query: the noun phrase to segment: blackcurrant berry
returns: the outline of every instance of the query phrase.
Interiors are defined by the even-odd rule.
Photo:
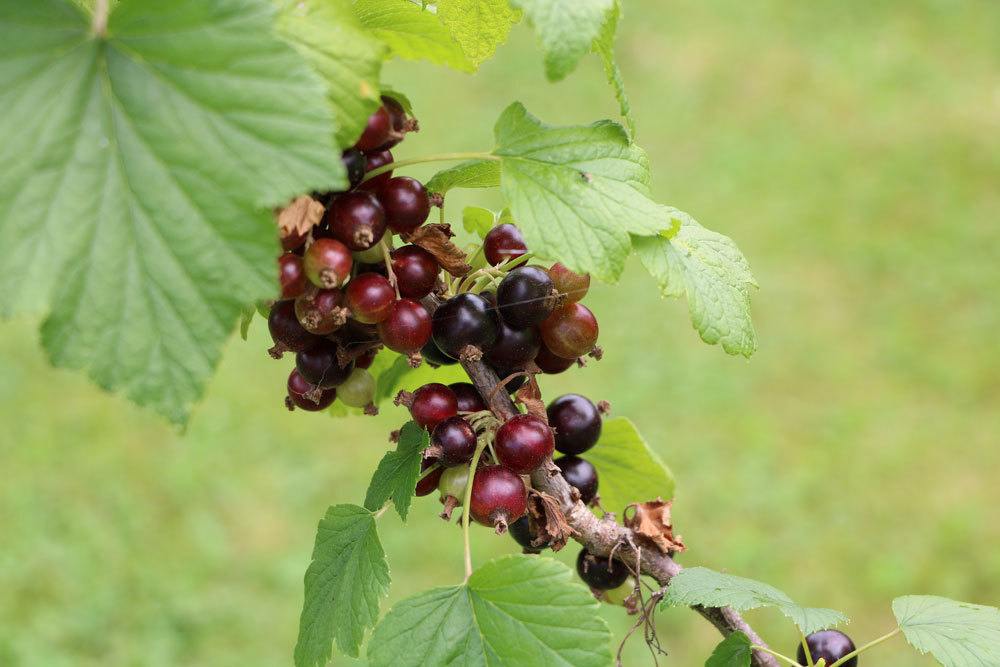
[[[383,150],[366,154],[366,165],[365,172],[367,173],[385,165],[390,164],[394,161],[392,153],[388,150]],[[390,171],[380,174],[362,183],[359,187],[370,192],[377,192],[392,176],[392,171]]]
[[[806,641],[814,664],[823,658],[827,665],[831,665],[838,660],[853,652],[856,648],[852,640],[845,634],[836,630],[824,630],[807,635]],[[804,649],[800,644],[797,651],[797,661],[803,665],[808,664]],[[843,667],[857,667],[859,657],[855,656],[843,663]]]
[[[483,297],[470,293],[461,293],[451,298],[437,309],[433,318],[433,338],[439,348],[453,358],[459,359],[466,347],[472,346],[487,353],[498,335],[498,324],[495,312]]]
[[[544,373],[549,374],[557,374],[565,371],[576,363],[576,359],[566,359],[553,354],[545,345],[543,340],[539,350],[534,360],[535,365]]]
[[[555,399],[547,406],[547,413],[550,426],[555,430],[555,449],[562,453],[578,455],[588,450],[596,444],[600,436],[602,428],[602,418],[597,406],[587,398],[578,394],[566,394]]]
[[[354,189],[359,185],[365,173],[366,161],[364,154],[355,148],[343,151],[341,159],[347,173],[349,184],[349,189]]]
[[[357,141],[354,147],[361,151],[370,151],[378,148],[387,142],[392,128],[392,121],[389,113],[384,107],[380,106],[368,119],[366,126],[362,134]]]
[[[493,465],[479,468],[476,472],[473,480],[470,507],[468,508],[471,518],[481,524],[494,527],[498,534],[505,532],[509,524],[525,514],[527,507],[527,493],[523,482],[519,476],[505,467]]]
[[[294,301],[290,300],[277,301],[271,308],[268,319],[268,325],[270,333],[275,344],[271,351],[272,356],[279,358],[284,351],[300,352],[322,342],[321,338],[307,331],[301,324],[296,315]]]
[[[346,303],[355,319],[363,323],[376,324],[386,319],[389,315],[396,300],[395,290],[386,278],[376,273],[362,273],[355,276],[347,286],[345,291]]]
[[[494,448],[499,462],[517,474],[529,474],[541,465],[554,449],[554,440],[552,429],[541,419],[533,415],[521,414],[513,417],[500,426],[495,435]]]
[[[382,239],[386,229],[385,215],[380,203],[371,193],[363,191],[355,191],[336,196],[326,215],[326,222],[334,238],[338,240],[353,251],[362,251],[370,248]]]
[[[517,520],[509,524],[509,532],[512,537],[518,544],[524,548],[525,553],[530,553],[539,554],[541,550],[550,547],[549,543],[543,544],[536,546],[532,543],[538,538],[537,532],[528,514],[526,514]]]
[[[287,253],[279,257],[279,277],[281,289],[281,299],[294,299],[303,293],[307,284],[302,258],[297,255],[291,253]]]
[[[379,351],[379,348],[371,348],[355,358],[355,367],[362,369],[369,369],[373,363]]]
[[[319,390],[305,380],[297,370],[293,368],[287,380],[287,392],[288,398],[291,402],[289,409],[294,406],[307,411],[320,411],[330,406],[337,397],[337,390],[333,388]]]
[[[485,257],[490,264],[495,266],[505,261],[520,257],[527,253],[527,247],[519,229],[512,224],[501,224],[491,229],[484,238],[483,249]]]
[[[554,311],[540,326],[543,341],[550,351],[558,356],[568,359],[575,359],[592,351],[596,345],[599,331],[597,320],[588,308],[578,303],[570,303]]]
[[[386,222],[394,232],[402,234],[410,233],[425,222],[430,212],[430,201],[426,190],[420,182],[410,177],[401,176],[390,179],[378,189],[378,197],[384,209]]]
[[[590,284],[590,274],[577,274],[560,263],[556,263],[547,270],[557,292],[564,297],[566,303],[578,302],[587,294]]]
[[[440,269],[438,262],[430,252],[419,246],[413,245],[406,245],[390,252],[391,264],[401,296],[414,299],[420,299],[428,295],[434,287],[437,280]]]
[[[415,495],[419,497],[428,495],[438,488],[440,479],[444,470],[444,467],[439,466],[431,472],[425,475],[417,481],[415,489]],[[426,458],[422,461],[421,468],[422,473],[438,462],[435,458]]]
[[[345,306],[343,292],[338,289],[319,289],[311,285],[300,297],[295,300],[295,311],[299,321],[306,330],[317,335],[329,335],[345,324],[350,313]]]
[[[528,362],[533,360],[539,352],[540,346],[540,337],[536,328],[516,329],[501,321],[499,325],[497,337],[487,356],[488,361],[492,366],[500,368],[521,368]]]
[[[431,444],[439,447],[441,451],[440,460],[442,464],[448,467],[467,463],[471,460],[476,448],[477,440],[475,432],[469,423],[459,416],[453,416],[439,422],[433,431],[431,438]]]
[[[525,384],[527,380],[526,375],[521,368],[501,366],[492,363],[487,360],[487,363],[501,381],[505,380],[504,387],[508,394],[513,394]]]
[[[399,299],[394,302],[388,317],[378,324],[378,333],[385,346],[394,351],[404,354],[411,354],[417,352],[430,340],[432,328],[431,323],[431,318],[424,306],[418,302],[408,299]]]
[[[373,403],[376,387],[376,381],[369,372],[355,367],[349,376],[337,387],[338,395],[342,403],[350,407],[363,408]]]
[[[296,367],[303,378],[309,383],[324,389],[337,386],[344,382],[350,375],[354,367],[353,361],[344,366],[340,364],[337,353],[337,345],[331,341],[324,341],[319,344],[296,354]]]
[[[450,357],[439,349],[432,339],[421,349],[421,355],[424,360],[433,366],[444,366],[456,364],[459,361]]]
[[[448,387],[439,383],[430,383],[422,386],[414,392],[409,410],[414,421],[424,428],[431,431],[442,421],[456,415],[458,411],[457,398],[454,392]]]
[[[310,282],[319,287],[330,289],[341,286],[349,279],[353,261],[350,251],[343,243],[331,238],[321,238],[315,240],[306,251],[303,259],[306,274]]]
[[[591,463],[582,458],[570,455],[559,458],[553,461],[560,469],[563,476],[569,484],[577,489],[581,496],[581,500],[585,505],[589,505],[597,495],[598,487],[598,477],[596,469]]]
[[[547,318],[555,306],[556,298],[553,282],[547,273],[540,268],[532,266],[517,267],[506,275],[497,289],[497,304],[499,315],[506,323],[515,328],[521,329],[533,326],[540,323]]]
[[[304,251],[303,246],[307,237],[308,233],[300,233],[296,231],[293,231],[286,234],[282,235],[281,242],[282,249],[300,256]]]
[[[624,564],[616,560],[610,560],[606,557],[598,557],[583,549],[579,554],[576,564],[578,574],[584,582],[594,589],[601,590],[610,590],[620,587],[628,578],[630,573]]]
[[[463,382],[459,382],[448,385],[454,392],[457,398],[458,412],[464,413],[481,412],[489,408],[477,389],[471,383]]]

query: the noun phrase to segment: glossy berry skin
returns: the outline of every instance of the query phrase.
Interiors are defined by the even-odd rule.
[[[470,293],[463,293],[454,296],[436,310],[433,319],[433,338],[438,347],[446,354],[458,360],[466,346],[473,346],[487,353],[496,339],[499,329],[495,311],[483,297]]]
[[[551,428],[541,419],[532,415],[522,414],[513,417],[500,426],[495,435],[494,448],[500,464],[519,474],[529,474],[541,465],[554,450],[554,437]]]
[[[406,245],[390,252],[391,265],[397,281],[401,296],[414,299],[420,299],[428,295],[434,287],[440,270],[440,266],[435,258],[430,252],[419,246],[413,245]]]
[[[296,368],[301,376],[312,385],[325,389],[338,386],[348,378],[354,369],[354,365],[352,361],[345,366],[341,366],[338,359],[336,344],[330,341],[326,341],[306,350],[301,351],[296,354]]]
[[[378,190],[378,197],[385,212],[386,223],[394,232],[402,234],[412,232],[426,221],[430,211],[430,201],[427,191],[421,183],[414,178],[403,176],[388,179]]]
[[[540,348],[540,337],[536,328],[516,329],[503,322],[500,322],[497,337],[487,356],[488,361],[492,366],[502,368],[521,368],[528,362],[535,358]]]
[[[555,305],[554,285],[548,274],[540,268],[532,266],[517,267],[504,277],[497,290],[497,307],[501,319],[512,327],[520,329],[531,327],[540,323],[548,317]]]
[[[318,289],[311,285],[307,291],[295,300],[295,309],[296,315],[303,327],[311,333],[319,335],[329,335],[344,325],[349,314],[344,303],[344,293],[338,289]]]
[[[378,348],[372,348],[355,358],[355,367],[362,369],[369,369],[373,363],[379,351]]]
[[[417,481],[415,489],[415,495],[419,497],[428,495],[438,488],[439,484],[444,468],[440,466],[433,471]],[[429,468],[437,463],[437,460],[433,458],[427,458],[422,461],[421,468],[421,472],[425,471]]]
[[[457,398],[458,412],[464,413],[481,412],[489,408],[477,389],[471,383],[463,382],[459,382],[448,385],[454,392]]]
[[[384,165],[391,164],[394,160],[392,153],[388,150],[383,150],[366,154],[366,162],[365,173],[369,172]],[[360,184],[359,188],[368,191],[377,193],[380,188],[393,176],[391,170],[368,180]]]
[[[536,547],[532,543],[538,536],[531,523],[528,514],[509,524],[508,530],[511,536],[519,545],[523,547],[525,552],[537,554],[543,549],[547,548],[551,545],[547,543]]]
[[[585,505],[589,505],[597,495],[598,487],[598,475],[595,467],[589,462],[582,458],[575,456],[564,456],[554,460],[555,465],[559,467],[563,476],[569,484],[578,490],[582,501]]]
[[[472,519],[481,524],[495,527],[498,534],[505,532],[508,525],[525,514],[527,507],[527,492],[523,482],[519,476],[505,467],[493,465],[481,467],[476,471],[473,481],[469,511]]]
[[[388,141],[392,127],[392,121],[389,112],[383,107],[379,107],[368,119],[366,126],[362,134],[356,142],[354,147],[359,150],[365,152],[377,149]]]
[[[364,251],[381,241],[386,230],[385,214],[377,198],[365,191],[355,191],[336,196],[326,215],[326,221],[332,236],[353,251]]]
[[[419,302],[408,299],[399,299],[394,302],[388,317],[378,324],[378,333],[385,346],[394,351],[404,354],[411,354],[417,352],[430,340],[432,329],[431,318],[426,309]]]
[[[363,408],[371,404],[374,398],[376,387],[375,379],[368,371],[355,367],[346,380],[337,387],[338,395],[342,403],[350,407]]]
[[[286,253],[278,258],[279,270],[279,278],[282,299],[294,299],[302,294],[308,283],[305,274],[302,257],[292,253]]]
[[[421,355],[425,361],[435,366],[444,366],[457,364],[458,360],[450,357],[439,349],[432,339],[421,349]]]
[[[505,261],[517,258],[527,253],[527,247],[519,229],[512,224],[501,224],[491,229],[484,238],[483,245],[484,256],[491,265],[495,266]]]
[[[469,470],[468,466],[454,466],[456,467],[445,468],[440,477],[438,488],[442,498],[452,497],[459,501],[459,504],[464,501],[464,497],[468,481],[468,474]]]
[[[396,300],[395,290],[386,278],[376,273],[363,273],[355,276],[345,290],[346,303],[354,318],[360,322],[370,324],[376,324],[389,317],[393,304]]]
[[[557,292],[564,297],[566,304],[580,301],[588,292],[591,280],[589,274],[577,274],[560,263],[556,263],[547,270]]]
[[[545,374],[558,374],[564,372],[576,363],[576,359],[566,359],[553,354],[545,345],[543,340],[539,350],[534,360],[535,365]]]
[[[543,342],[553,354],[566,359],[575,359],[587,354],[595,348],[599,332],[597,320],[588,308],[578,303],[570,303],[554,311],[540,326]]]
[[[806,639],[814,663],[818,662],[821,658],[826,660],[826,665],[830,665],[846,655],[854,651],[856,647],[851,639],[845,634],[836,630],[825,630],[809,634]],[[808,665],[804,649],[800,643],[797,653],[797,661],[803,665]],[[843,663],[843,667],[858,667],[858,655]]]
[[[431,431],[441,422],[451,417],[456,416],[458,411],[457,398],[454,392],[448,387],[439,383],[430,383],[422,386],[414,392],[412,403],[409,409],[413,420],[422,427]]]
[[[287,381],[287,393],[292,405],[306,411],[320,411],[330,406],[337,397],[337,390],[333,388],[321,390],[318,402],[304,396],[313,390],[314,386],[307,382],[296,369],[292,369]]]
[[[555,430],[555,449],[562,453],[576,455],[584,453],[596,444],[600,436],[602,428],[602,417],[596,405],[585,397],[578,394],[565,394],[552,401],[547,408],[547,414],[550,426]]]
[[[364,155],[360,150],[354,149],[349,149],[342,152],[341,161],[346,171],[349,182],[349,189],[354,189],[359,185],[365,173],[366,159]]]
[[[272,307],[268,319],[268,327],[276,348],[275,353],[286,351],[298,352],[309,348],[321,342],[321,338],[307,331],[301,324],[296,316],[294,301],[290,300],[277,301]]]
[[[330,238],[319,238],[314,241],[305,252],[303,259],[306,275],[310,282],[319,287],[330,289],[341,286],[349,279],[353,262],[350,250],[338,240]]]
[[[453,416],[441,421],[434,427],[431,439],[431,444],[441,448],[440,462],[447,467],[469,463],[475,451],[477,440],[475,432],[469,423],[459,416]]]
[[[629,578],[629,572],[626,566],[619,561],[612,559],[610,567],[608,557],[598,557],[591,554],[584,548],[578,555],[576,566],[577,572],[581,579],[593,589],[602,590],[611,590],[619,587]]]

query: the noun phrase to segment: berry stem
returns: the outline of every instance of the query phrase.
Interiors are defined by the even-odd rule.
[[[807,662],[807,667],[814,667],[815,663],[812,657],[810,649],[808,643],[806,635],[800,630],[800,635],[801,643]]]
[[[465,583],[471,577],[473,570],[472,566],[470,536],[470,513],[472,490],[477,466],[482,453],[489,442],[491,432],[487,431],[479,436],[475,451],[469,465],[469,473],[464,495],[463,503],[462,524],[464,545]]]
[[[453,152],[451,153],[444,153],[396,161],[376,168],[366,173],[361,183],[363,183],[375,177],[398,168],[431,162],[444,161],[452,161],[473,160],[477,159],[499,161],[499,157],[487,152]]]
[[[768,647],[754,644],[751,648],[757,651],[761,651],[770,655],[793,667],[801,667],[801,665],[796,661],[773,650]]]
[[[383,254],[383,260],[386,267],[388,279],[390,283],[394,288],[397,300],[401,298],[400,290],[396,276],[392,266],[392,261],[390,255],[390,250],[384,237],[380,242]]]
[[[92,23],[92,32],[98,37],[102,38],[107,35],[107,31],[109,11],[109,0],[96,0],[94,7],[94,11]]]
[[[850,653],[842,657],[831,665],[829,667],[837,667],[854,657],[890,639],[901,632],[901,629],[897,627],[884,635],[873,640]]]

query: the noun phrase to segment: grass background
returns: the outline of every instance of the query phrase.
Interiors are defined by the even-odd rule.
[[[1000,446],[1000,4],[986,0],[816,1],[627,1],[619,53],[638,122],[639,141],[651,154],[656,195],[739,241],[763,287],[753,301],[761,348],[749,363],[700,343],[687,321],[684,303],[662,301],[636,264],[616,287],[597,286],[587,301],[601,319],[605,361],[543,383],[549,397],[570,389],[613,402],[615,414],[632,417],[680,480],[674,516],[691,549],[681,559],[772,582],[803,603],[840,608],[854,619],[849,632],[863,642],[890,628],[889,599],[904,593],[934,593],[986,604],[1000,604]],[[287,366],[267,358],[264,322],[256,321],[248,344],[235,337],[186,434],[178,434],[155,416],[96,389],[80,376],[50,368],[38,347],[34,321],[0,324],[0,665],[62,667],[124,665],[289,665],[314,527],[329,503],[358,501],[403,411],[389,408],[379,418],[342,421],[282,410],[281,399]],[[615,116],[616,108],[593,57],[563,83],[547,85],[532,36],[523,26],[476,78],[421,65],[393,64],[386,78],[413,99],[423,128],[396,156],[489,147],[493,119],[514,98],[551,123],[568,124]],[[423,499],[405,529],[388,513],[381,530],[393,573],[392,600],[461,578],[461,533],[436,519],[437,501]],[[674,665],[701,665],[718,637],[691,612],[676,610],[660,616],[659,632]],[[758,611],[751,619],[777,648],[793,651],[795,632],[775,614]],[[863,661],[887,667],[928,664],[896,640]],[[510,541],[476,533],[475,559],[513,551]],[[637,640],[626,653],[626,665],[653,664]],[[619,637],[629,622],[617,608],[603,611]]]

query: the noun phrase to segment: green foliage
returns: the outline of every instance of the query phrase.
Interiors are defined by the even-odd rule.
[[[621,15],[620,2],[615,0],[612,8],[608,13],[599,35],[594,41],[592,48],[601,58],[605,74],[619,104],[619,111],[624,120],[633,141],[635,140],[635,123],[631,111],[631,106],[625,90],[623,78],[614,53],[614,45],[616,37],[618,23]]]
[[[544,51],[546,77],[551,81],[559,81],[573,70],[581,58],[589,52],[594,41],[598,38],[607,16],[614,6],[614,0],[511,0],[511,4],[523,10],[536,33]]]
[[[897,622],[908,642],[922,653],[931,653],[944,667],[987,667],[1000,664],[1000,609],[933,596],[904,596],[894,600],[892,606]]]
[[[727,237],[703,227],[688,215],[675,209],[668,209],[675,226],[671,233],[634,238],[635,247],[641,262],[657,282],[663,295],[673,297],[686,296],[692,323],[704,341],[710,344],[720,343],[727,353],[749,357],[756,350],[757,340],[750,314],[750,293],[757,285],[747,261],[733,241]]]
[[[548,558],[517,555],[491,561],[474,572],[465,585],[433,589],[402,601],[394,606],[375,628],[368,650],[369,663],[374,667],[403,667],[432,664],[533,666],[570,665],[577,667],[603,667],[611,663],[610,634],[604,621],[597,615],[598,603],[567,566]]]
[[[107,41],[91,36],[85,15],[65,1],[0,4],[0,69],[9,83],[0,93],[0,158],[5,166],[0,198],[0,314],[50,308],[41,336],[53,364],[86,370],[100,386],[121,391],[181,424],[218,361],[222,344],[232,332],[244,304],[274,292],[275,231],[268,208],[306,189],[339,187],[344,183],[339,162],[329,160],[333,150],[331,117],[322,102],[322,87],[295,52],[272,35],[272,12],[264,0],[156,3],[122,2],[111,16]]]
[[[485,188],[496,187],[500,185],[500,163],[494,160],[472,160],[441,171],[436,174],[427,182],[426,187],[429,192],[436,193],[443,195],[453,188]]]
[[[633,423],[628,418],[612,418],[604,421],[601,437],[597,445],[586,453],[586,459],[598,469],[599,475],[601,504],[611,512],[620,513],[629,503],[653,500],[660,497],[667,501],[673,497],[675,486],[674,477],[670,470],[644,440]]]
[[[298,639],[294,655],[296,667],[322,667],[331,657],[333,640],[346,655],[357,656],[366,629],[372,626],[378,617],[379,601],[388,591],[390,579],[384,552],[378,537],[373,514],[366,509],[352,505],[331,506],[319,524],[311,563],[305,575],[305,599],[300,619]]]
[[[467,60],[475,67],[493,55],[497,47],[505,42],[511,28],[519,19],[519,13],[511,8],[507,0],[438,0],[436,4],[437,14],[461,48]]]
[[[741,632],[734,632],[718,644],[705,664],[705,667],[747,667],[751,665],[752,654],[751,643],[747,636]]]
[[[398,514],[405,521],[415,490],[415,485],[420,473],[422,453],[429,443],[428,432],[412,421],[408,421],[401,429],[396,449],[385,454],[379,464],[371,480],[364,503],[365,507],[372,511],[377,511],[391,498]]]
[[[474,71],[475,67],[466,57],[462,49],[445,26],[434,13],[408,0],[356,0],[355,11],[362,24],[389,47],[393,55],[411,60],[425,60],[463,71]]]
[[[497,216],[492,210],[474,206],[469,206],[464,208],[463,213],[463,227],[467,232],[475,234],[480,238],[483,239],[496,223]]]
[[[745,611],[762,607],[775,607],[795,623],[804,634],[834,627],[839,624],[848,622],[847,618],[839,612],[830,609],[801,607],[795,603],[783,592],[767,584],[738,576],[720,573],[703,567],[686,568],[672,579],[662,603],[664,607],[701,605],[712,607],[730,606],[738,611]]]

